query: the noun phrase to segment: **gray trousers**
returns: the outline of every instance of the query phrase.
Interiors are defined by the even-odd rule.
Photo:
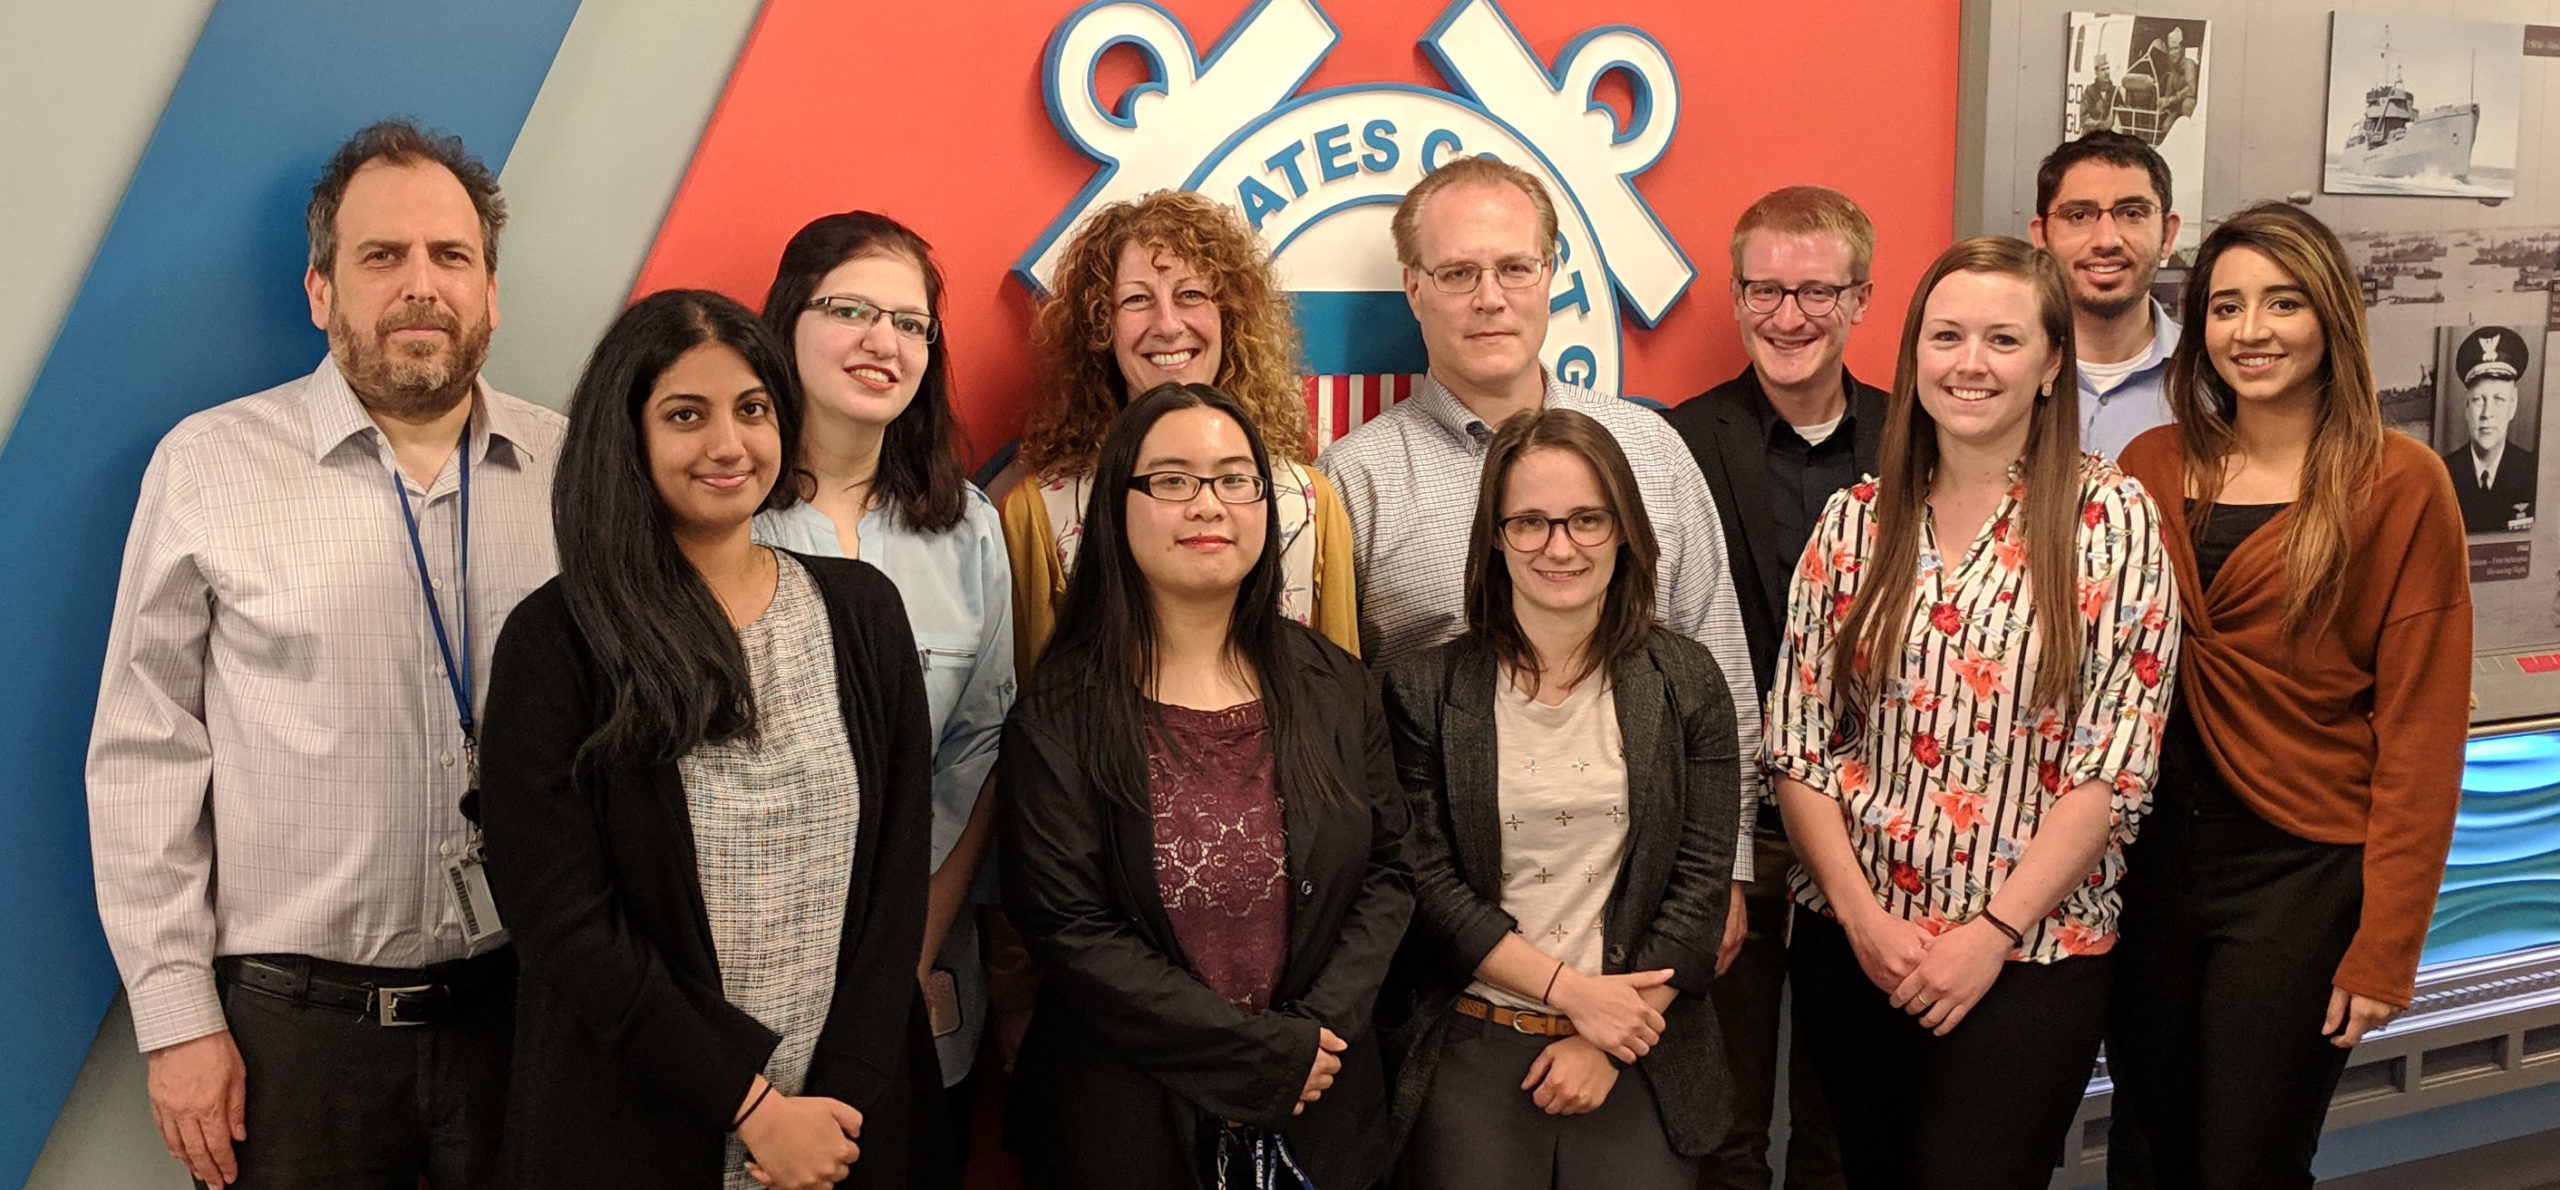
[[[1552,1038],[1530,1036],[1459,1016],[1448,1031],[1446,1046],[1406,1148],[1400,1185],[1408,1190],[1684,1190],[1696,1186],[1698,1162],[1675,1153],[1665,1136],[1657,1101],[1644,1074],[1637,1067],[1622,1071],[1603,1105],[1589,1114],[1549,1116],[1520,1088],[1530,1066]]]

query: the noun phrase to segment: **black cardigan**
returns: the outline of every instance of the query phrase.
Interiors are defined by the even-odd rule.
[[[506,1136],[509,1175],[518,1187],[717,1187],[726,1129],[779,1037],[726,1001],[698,876],[685,792],[674,764],[619,763],[573,777],[572,758],[606,716],[599,674],[555,580],[530,594],[509,617],[496,649],[487,704],[482,797],[491,887],[520,956],[520,994]],[[860,816],[834,994],[803,1091],[843,1100],[864,1114],[860,1157],[844,1187],[951,1184],[939,1080],[915,973],[922,942],[930,815],[928,713],[911,632],[896,587],[862,562],[795,556],[817,582],[832,631],[840,698],[860,786]]]
[[[1675,990],[1661,1041],[1633,1068],[1651,1082],[1671,1147],[1684,1155],[1701,1156],[1720,1141],[1730,1121],[1730,1088],[1718,1019],[1706,996],[1726,922],[1739,813],[1740,779],[1734,709],[1721,671],[1703,645],[1656,627],[1643,650],[1613,667],[1614,701],[1626,764],[1630,818],[1627,851],[1604,913],[1605,974],[1672,967]],[[1393,664],[1383,676],[1384,708],[1393,732],[1398,775],[1411,799],[1411,856],[1416,888],[1413,947],[1399,973],[1410,974],[1414,992],[1393,1032],[1392,1046],[1400,1059],[1395,1109],[1399,1135],[1419,1116],[1453,1016],[1450,1006],[1487,954],[1518,924],[1502,907],[1497,745],[1492,706],[1499,669],[1490,649],[1469,635]]]
[[[1006,909],[1044,975],[1014,1078],[1012,1134],[1032,1186],[1184,1188],[1200,1184],[1196,1154],[1203,1121],[1223,1119],[1283,1130],[1312,1181],[1326,1190],[1360,1190],[1382,1173],[1388,1157],[1383,1056],[1370,1024],[1378,990],[1410,916],[1413,895],[1401,852],[1405,815],[1375,694],[1359,662],[1312,631],[1287,624],[1285,662],[1265,680],[1298,682],[1296,707],[1315,721],[1327,760],[1358,805],[1327,809],[1284,798],[1291,905],[1288,953],[1268,1011],[1246,1014],[1188,973],[1155,881],[1153,822],[1088,784],[1082,765],[1096,680],[1090,668],[1052,649],[1009,716],[999,759],[1000,855]],[[1290,1116],[1315,1055],[1320,1024],[1350,1043],[1335,1085],[1299,1117]]]

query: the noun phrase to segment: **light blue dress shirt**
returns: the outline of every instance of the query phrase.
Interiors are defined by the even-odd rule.
[[[2181,327],[2161,302],[2149,298],[2154,328],[2153,340],[2119,384],[2102,394],[2096,391],[2086,370],[2078,370],[2082,450],[2113,460],[2138,435],[2153,427],[2170,423],[2175,419],[2165,397],[2165,368],[2181,337]]]
[[[1009,560],[997,510],[973,484],[965,488],[966,510],[961,523],[937,534],[915,531],[891,506],[874,507],[859,522],[859,559],[886,573],[901,593],[919,651],[935,744],[932,781],[931,865],[938,869],[961,835],[996,759],[1003,723],[1016,694]],[[987,1012],[986,978],[973,914],[962,912],[947,935],[936,965],[953,971],[961,1004],[961,1029],[936,1041],[947,1086],[970,1072]],[[756,515],[752,534],[759,543],[814,556],[846,557],[832,520],[806,502]]]

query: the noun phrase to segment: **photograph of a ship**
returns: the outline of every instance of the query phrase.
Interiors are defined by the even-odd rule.
[[[2520,25],[2432,19],[2344,11],[2333,14],[2325,190],[2331,193],[2421,195],[2490,198],[2513,198],[2524,28]]]

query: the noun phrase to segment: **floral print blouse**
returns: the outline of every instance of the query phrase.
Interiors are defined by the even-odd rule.
[[[2042,920],[2018,924],[2025,937],[2016,957],[2039,962],[2108,951],[2114,945],[2124,853],[2148,804],[2171,693],[2180,617],[2153,504],[2140,484],[2096,456],[2085,456],[2078,532],[2078,606],[2066,611],[2068,625],[2083,633],[2080,711],[2068,720],[2033,689],[2039,639],[2054,617],[2033,605],[2019,506],[2025,485],[2014,484],[1970,546],[1952,559],[1942,553],[1929,515],[1922,518],[1914,607],[1903,653],[1879,673],[1873,705],[1852,708],[1832,687],[1832,642],[1861,584],[1874,545],[1877,484],[1871,477],[1833,496],[1797,569],[1772,691],[1765,751],[1771,782],[1790,777],[1837,800],[1872,893],[1884,908],[1937,934],[1983,909],[2033,840],[2042,816],[2063,794],[2095,780],[2111,790],[2111,830],[2098,869]],[[1794,900],[1827,915],[1832,911],[1807,870],[1798,864],[1789,875]]]

